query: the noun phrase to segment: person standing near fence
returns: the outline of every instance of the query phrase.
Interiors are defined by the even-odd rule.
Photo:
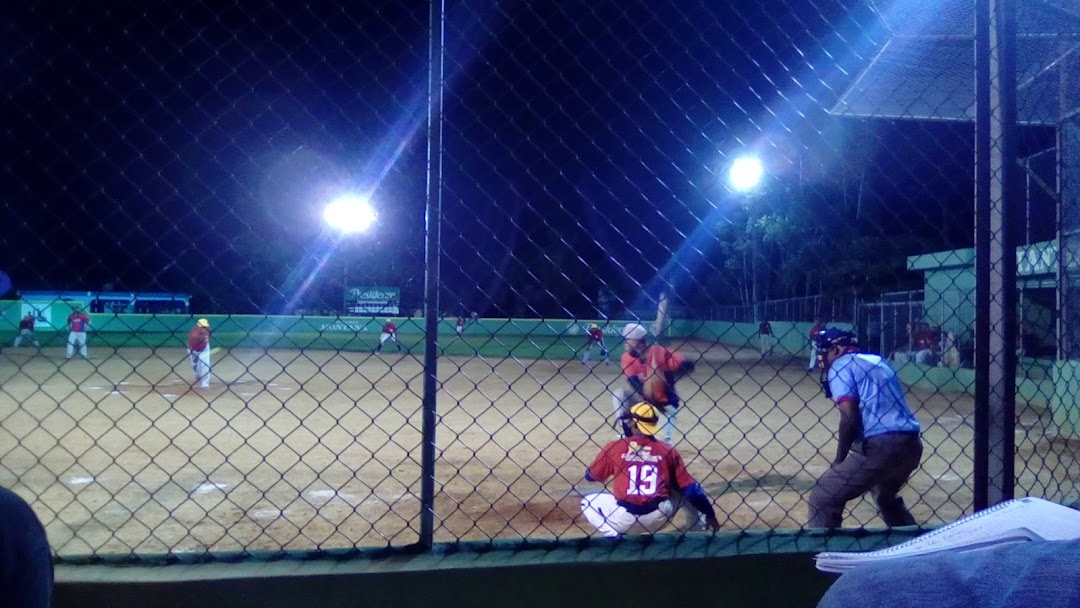
[[[860,352],[855,334],[831,327],[820,333],[816,341],[819,365],[822,371],[822,385],[827,397],[835,401],[841,416],[836,456],[831,466],[818,480],[809,497],[809,528],[837,528],[841,526],[846,503],[872,490],[882,518],[889,527],[915,525],[915,521],[898,493],[920,463],[923,450],[919,423],[907,405],[903,389],[895,372],[881,356]]]
[[[7,608],[46,608],[50,607],[54,580],[54,572],[51,551],[45,529],[30,505],[15,492],[0,486],[0,599],[0,604]]]
[[[39,343],[34,335],[35,319],[33,313],[27,313],[20,321],[18,327],[19,332],[14,342],[15,347],[20,347],[24,340],[30,341],[35,347],[40,348]]]
[[[465,323],[464,318],[459,315],[456,322],[456,332],[459,337],[462,335]]]
[[[659,344],[647,345],[646,339],[648,333],[645,327],[637,323],[630,323],[623,327],[621,333],[625,342],[625,351],[621,359],[622,370],[631,390],[619,389],[614,390],[613,402],[616,417],[625,416],[633,402],[644,400],[658,407],[667,419],[664,426],[664,442],[671,443],[678,409],[681,404],[675,386],[677,379],[694,369],[694,364],[679,353],[671,351]]]
[[[210,388],[211,365],[210,338],[212,333],[209,321],[203,317],[196,321],[196,326],[190,330],[187,341],[188,351],[196,383],[202,388]]]
[[[401,348],[396,336],[398,328],[393,322],[392,319],[387,319],[385,324],[381,327],[380,341],[373,352],[377,353],[381,352],[384,344],[389,340],[394,342],[396,350],[400,352]]]
[[[90,319],[88,315],[82,311],[79,306],[73,306],[72,312],[67,319],[69,330],[69,334],[67,343],[66,358],[70,360],[74,355],[77,348],[80,357],[88,358],[87,339],[87,330],[90,324]]]
[[[629,532],[637,525],[649,533],[659,532],[682,508],[688,511],[686,530],[703,527],[709,530],[719,530],[720,526],[709,498],[687,470],[683,460],[676,448],[656,438],[659,428],[660,413],[655,406],[642,402],[630,407],[624,417],[626,436],[605,445],[586,471],[585,480],[593,482],[604,482],[613,478],[612,492],[591,493],[583,497],[580,507],[587,520],[605,537],[616,537]]]
[[[820,318],[815,318],[815,322],[809,333],[809,361],[807,371],[809,372],[815,370],[817,367],[817,356],[816,339],[819,334],[827,328]]]
[[[587,342],[584,348],[584,353],[582,359],[583,364],[587,364],[591,358],[593,349],[599,347],[601,357],[606,365],[610,364],[609,355],[608,351],[605,347],[603,330],[596,324],[592,324],[587,331]]]
[[[762,320],[759,325],[761,356],[771,355],[774,345],[774,338],[771,325],[768,320]]]

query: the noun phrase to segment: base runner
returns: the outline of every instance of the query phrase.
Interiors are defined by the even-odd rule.
[[[686,510],[689,516],[681,528],[685,530],[699,529],[718,530],[719,526],[713,506],[704,491],[688,472],[681,456],[675,448],[657,439],[660,415],[656,407],[644,402],[632,405],[626,418],[629,435],[606,445],[588,468],[585,477],[587,481],[604,482],[613,477],[612,492],[591,493],[582,498],[581,507],[586,519],[605,537],[614,537],[628,533],[636,527],[650,533],[657,532],[673,519],[680,510]]]

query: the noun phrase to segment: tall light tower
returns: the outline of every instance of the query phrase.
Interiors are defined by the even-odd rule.
[[[329,202],[324,209],[323,214],[324,222],[332,229],[345,236],[367,233],[377,221],[377,213],[367,198],[353,194],[347,194],[338,197]],[[347,291],[348,285],[347,273],[348,261],[343,255],[342,262],[342,289]],[[344,302],[345,295],[343,291],[342,297]],[[349,312],[346,307],[345,313]]]
[[[734,159],[728,170],[728,183],[731,189],[742,196],[743,205],[748,208],[753,194],[758,191],[764,177],[764,169],[762,161],[757,156],[741,156]],[[758,239],[755,234],[751,234],[751,276],[754,323],[761,321],[759,283],[759,265]]]

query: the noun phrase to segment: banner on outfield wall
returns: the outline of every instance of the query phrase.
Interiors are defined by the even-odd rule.
[[[400,289],[393,287],[352,287],[347,289],[345,293],[345,309],[348,314],[361,315],[386,315],[395,316],[399,314],[400,300]]]

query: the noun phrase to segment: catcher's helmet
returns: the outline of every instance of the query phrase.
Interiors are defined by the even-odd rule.
[[[858,345],[858,340],[855,333],[837,328],[828,328],[818,333],[814,338],[815,347],[820,351],[829,349],[835,346],[840,346],[845,347]]]
[[[201,318],[197,320],[197,326],[207,328],[211,327],[210,326],[210,324],[208,320],[204,318]]]

